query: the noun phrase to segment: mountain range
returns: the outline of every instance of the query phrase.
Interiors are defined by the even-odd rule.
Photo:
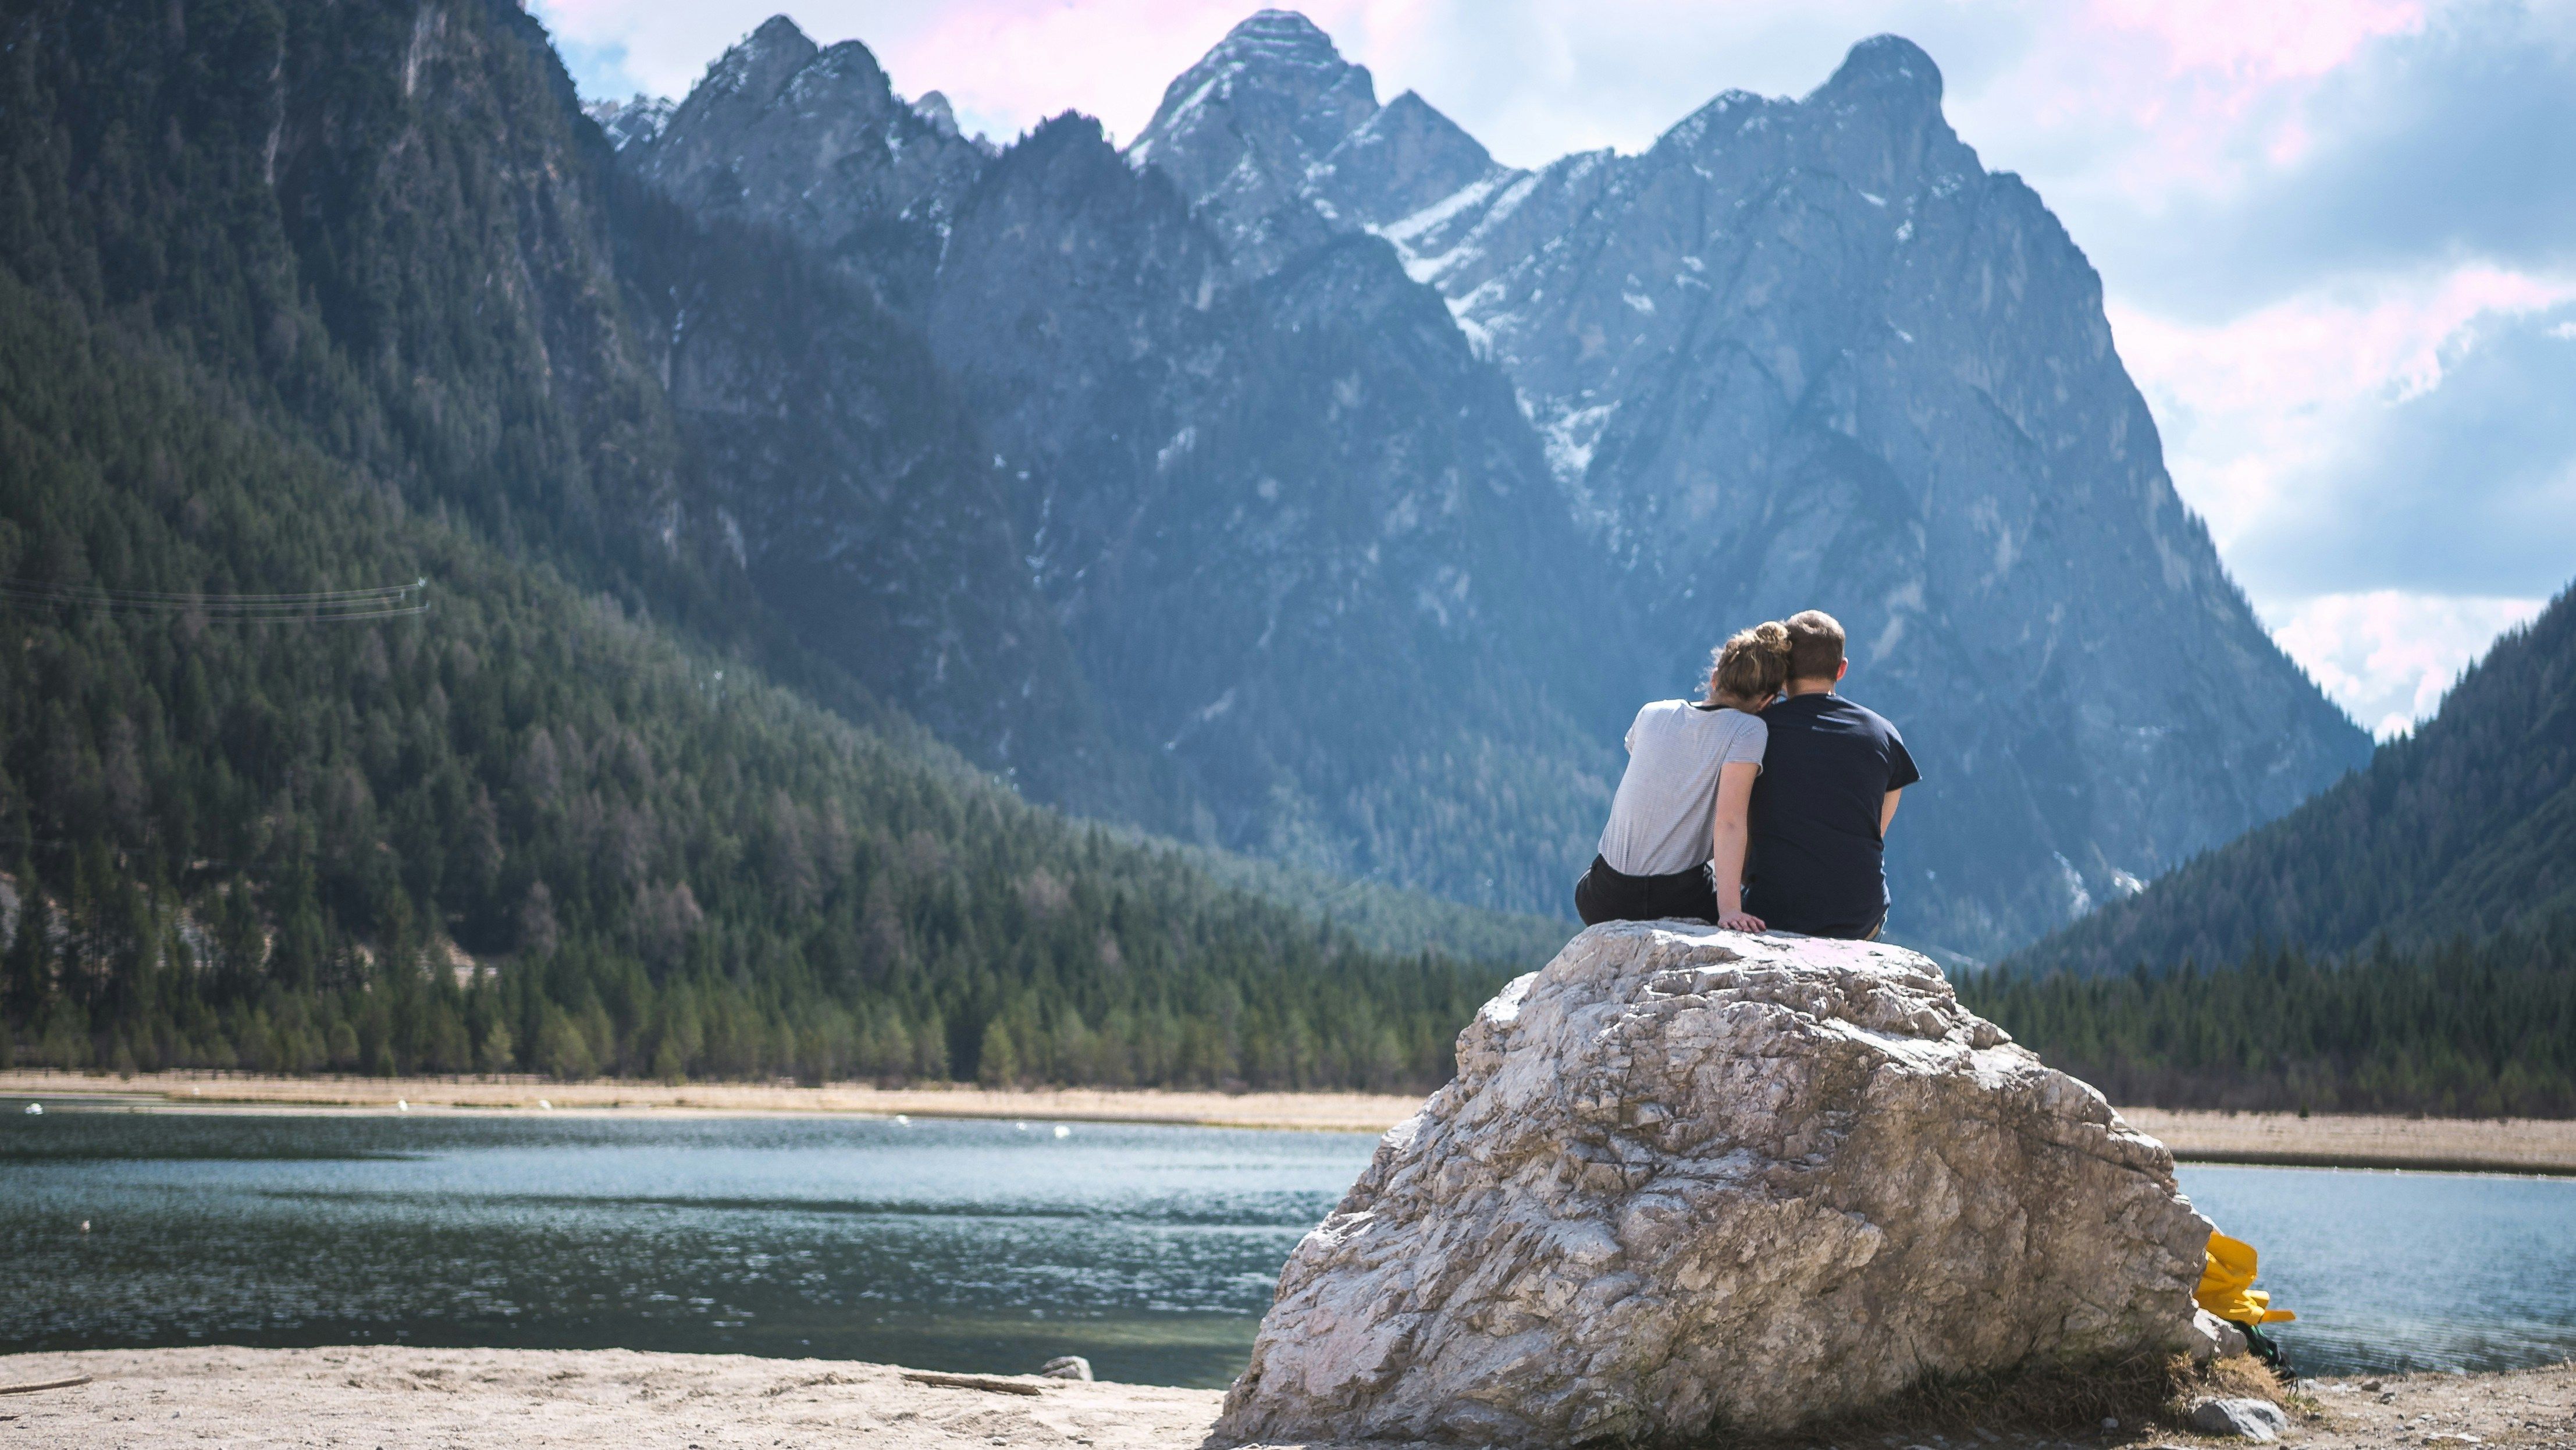
[[[1046,603],[1027,586],[1015,499],[957,385],[885,294],[765,226],[695,214],[621,168],[534,20],[506,0],[279,7],[264,0],[42,0],[0,9],[0,639],[0,1066],[458,1072],[1427,1087],[1447,1075],[1455,1027],[1509,972],[1555,950],[1564,929],[1084,823],[1025,797],[1155,800],[1170,772],[1117,744]],[[1004,759],[1034,718],[1051,749],[1018,791],[939,741]]]
[[[698,520],[799,647],[838,664],[1033,797],[1205,843],[1484,904],[1560,912],[1617,780],[1620,731],[1639,702],[1692,689],[1714,642],[1753,620],[1821,606],[1850,630],[1853,696],[1897,720],[1925,774],[1889,844],[1896,936],[1964,959],[1997,957],[2303,800],[2367,758],[2368,742],[2273,645],[2166,475],[2153,420],[2118,360],[2095,272],[2039,198],[2014,175],[1987,171],[1946,122],[1933,60],[1901,38],[1870,38],[1803,99],[1724,93],[1636,154],[1580,153],[1531,171],[1506,166],[1415,93],[1380,104],[1371,77],[1301,15],[1261,11],[1171,83],[1151,121],[1122,152],[1086,117],[1058,116],[1004,148],[960,135],[944,100],[905,101],[858,41],[820,47],[779,17],[721,56],[685,100],[593,106],[602,142],[648,198],[770,260],[757,299],[722,267],[637,295],[680,430],[701,442],[706,474],[658,517]],[[827,296],[855,331],[832,339],[802,299]]]

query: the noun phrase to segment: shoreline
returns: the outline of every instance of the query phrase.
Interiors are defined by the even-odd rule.
[[[1154,1450],[1220,1444],[1210,1435],[1225,1392],[1005,1375],[919,1377],[896,1366],[859,1362],[617,1350],[437,1349],[385,1346],[266,1349],[214,1347],[40,1352],[0,1356],[0,1383],[19,1385],[88,1375],[89,1383],[0,1398],[0,1440],[81,1450],[144,1450],[215,1443],[425,1446],[479,1450],[540,1444],[584,1450],[651,1444],[706,1450],[857,1443],[907,1450],[996,1445],[1011,1450]],[[2576,1445],[2576,1361],[2511,1372],[2336,1377],[2302,1382],[2286,1400],[2298,1444],[2316,1450],[2409,1443],[2538,1447]],[[2102,1450],[2231,1444],[2149,1422],[2077,1433]],[[2067,1433],[1978,1427],[1979,1450],[2038,1450],[2069,1445]],[[1379,1441],[1372,1450],[1409,1450]]]
[[[306,1112],[470,1114],[556,1113],[694,1116],[819,1115],[1133,1123],[1286,1131],[1382,1132],[1411,1113],[1421,1099],[1400,1094],[1249,1092],[1079,1088],[991,1090],[969,1085],[885,1089],[862,1083],[818,1086],[725,1083],[551,1082],[533,1077],[447,1078],[270,1077],[199,1072],[145,1073],[128,1078],[51,1070],[0,1070],[0,1098],[59,1100],[91,1110],[173,1112]],[[2165,1142],[2184,1163],[2576,1177],[2576,1120],[2483,1120],[2123,1108],[2129,1124]]]
[[[425,1113],[500,1115],[541,1112],[594,1115],[923,1117],[1149,1124],[1289,1131],[1382,1132],[1413,1112],[1422,1099],[1414,1095],[1069,1088],[991,1090],[967,1084],[887,1089],[860,1082],[809,1087],[783,1084],[697,1083],[674,1085],[635,1081],[556,1082],[529,1076],[437,1078],[279,1077],[188,1072],[140,1073],[128,1078],[51,1070],[0,1070],[0,1098],[88,1100],[130,1111]]]

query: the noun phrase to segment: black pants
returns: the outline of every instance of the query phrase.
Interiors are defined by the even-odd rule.
[[[1887,909],[1882,907],[1877,916],[1863,925],[1800,920],[1792,912],[1766,912],[1759,886],[1748,884],[1744,894],[1744,910],[1764,921],[1770,930],[1824,938],[1873,942],[1879,939],[1887,920]]]
[[[1772,929],[1796,932],[1800,934],[1822,938],[1874,942],[1878,940],[1886,924],[1886,914],[1883,910],[1880,915],[1864,927],[1825,925],[1809,929],[1772,923],[1769,918],[1763,918]]]
[[[1626,920],[1693,919],[1714,924],[1719,915],[1710,868],[1704,865],[1692,870],[1660,876],[1632,876],[1616,871],[1597,855],[1589,870],[1575,884],[1574,901],[1578,914],[1587,926]]]

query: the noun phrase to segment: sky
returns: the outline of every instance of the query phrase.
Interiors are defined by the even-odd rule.
[[[1603,145],[1633,153],[1724,89],[1805,95],[1858,39],[1891,31],[1920,43],[1944,70],[1946,115],[1990,170],[2018,172],[2046,200],[2100,272],[2118,349],[2157,418],[2172,477],[2277,640],[2357,722],[2386,738],[2431,714],[2460,669],[2576,577],[2576,130],[2576,0],[1314,0],[1301,8],[1374,74],[1382,101],[1411,88],[1517,166]],[[587,96],[681,95],[722,50],[781,8],[817,41],[863,40],[906,96],[943,91],[965,127],[1004,141],[1066,108],[1097,116],[1122,140],[1143,128],[1167,84],[1255,6],[1246,0],[532,0]]]

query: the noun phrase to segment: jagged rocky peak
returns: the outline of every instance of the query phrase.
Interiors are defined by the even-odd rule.
[[[1263,9],[1235,26],[1210,52],[1169,86],[1148,132],[1189,112],[1195,101],[1231,93],[1236,84],[1288,93],[1307,105],[1330,97],[1337,105],[1357,105],[1353,125],[1377,108],[1367,69],[1346,62],[1327,33],[1299,12]],[[1348,124],[1334,134],[1348,133]]]
[[[1368,71],[1343,59],[1328,36],[1302,15],[1266,9],[1238,24],[1217,46],[1170,85],[1155,115],[1127,152],[1131,164],[1162,170],[1226,238],[1239,270],[1254,275],[1269,272],[1294,253],[1327,239],[1336,230],[1308,196],[1308,172],[1379,110]]]
[[[1093,401],[1093,389],[1132,386],[1206,347],[1201,318],[1226,276],[1223,249],[1159,173],[1128,169],[1094,118],[1068,111],[1043,122],[998,158],[956,213],[928,332],[943,361],[998,409],[986,418],[995,444],[1015,458],[1053,456],[1096,444],[1107,452],[1152,450],[1180,427],[1121,422],[1118,406]],[[1061,481],[1041,468],[1033,486],[1042,492]],[[1047,531],[1050,550],[1064,541],[1064,528]]]
[[[810,115],[833,112],[881,123],[897,113],[912,114],[893,94],[890,83],[869,49],[854,39],[820,47],[784,15],[773,17],[718,59],[679,109],[674,122],[694,130],[719,122],[746,123],[781,108]]]
[[[1469,186],[1502,173],[1482,144],[1410,89],[1382,108],[1340,143],[1312,172],[1309,190],[1338,216],[1374,228],[1422,211]]]
[[[689,98],[747,95],[761,100],[774,95],[786,80],[814,58],[820,48],[783,13],[771,18],[717,59]]]
[[[677,104],[667,99],[638,93],[625,103],[605,100],[590,103],[583,108],[585,113],[602,128],[614,150],[622,152],[632,145],[649,145],[660,138],[675,111]]]
[[[944,136],[955,137],[960,133],[951,104],[942,92],[934,90],[926,93],[912,102],[912,111]]]
[[[1375,227],[1413,213],[1498,170],[1481,144],[1410,90],[1381,109],[1368,70],[1343,58],[1328,35],[1301,14],[1266,9],[1243,22],[1168,87],[1159,109],[1127,153],[1132,165],[1161,169],[1228,240],[1240,271],[1259,275],[1337,232]]]
[[[932,89],[910,103],[911,111],[942,136],[951,139],[960,139],[962,132],[950,102],[943,92]],[[1001,148],[981,131],[971,138],[971,144],[988,158],[999,156]]]
[[[1808,268],[1797,286],[1760,289],[1791,336],[1813,339],[1783,381],[1795,393],[1824,354],[1852,339],[1824,343],[1818,323],[1874,328],[1882,323],[1829,300],[1862,283],[1892,286],[1900,310],[1925,282],[1895,283],[1916,238],[1948,214],[1930,203],[1986,182],[1974,151],[1958,139],[1941,113],[1942,76],[1930,56],[1906,39],[1886,34],[1856,43],[1833,75],[1801,100],[1728,90],[1666,130],[1642,156],[1573,156],[1532,174],[1503,171],[1380,228],[1405,251],[1409,269],[1451,297],[1462,326],[1492,347],[1551,440],[1551,457],[1569,486],[1584,487],[1600,441],[1635,387],[1669,374],[1696,333],[1732,312],[1706,313],[1718,259],[1798,224],[1784,213],[1833,218],[1835,256]],[[1575,232],[1588,238],[1585,247],[1550,246]],[[1794,250],[1756,259],[1784,265]]]
[[[915,104],[902,101],[868,47],[854,40],[819,47],[784,16],[771,19],[717,60],[649,145],[627,147],[620,154],[635,170],[692,208],[772,224],[830,256],[898,314],[921,315],[949,214],[991,158],[985,148],[961,137],[944,97],[931,93]]]
[[[1938,111],[1943,97],[1943,78],[1933,58],[1914,42],[1893,34],[1879,34],[1855,44],[1833,76],[1808,99],[1844,104],[1864,102],[1919,111]]]
[[[1973,150],[1958,140],[1941,111],[1942,77],[1931,57],[1910,40],[1882,34],[1855,44],[1835,73],[1802,99],[1766,98],[1740,90],[1728,90],[1665,132],[1641,162],[1648,171],[1660,164],[1707,166],[1713,158],[1724,166],[1776,167],[1788,159],[1784,147],[1796,153],[1795,165],[1843,178],[1875,196],[1947,175],[1963,179],[1979,171]]]
[[[1802,101],[1800,109],[1815,120],[1834,123],[1810,128],[1823,164],[1864,191],[1885,195],[1982,176],[1974,151],[1958,139],[1942,112],[1943,83],[1938,67],[1922,49],[1901,37],[1883,34],[1856,44],[1832,77]]]

